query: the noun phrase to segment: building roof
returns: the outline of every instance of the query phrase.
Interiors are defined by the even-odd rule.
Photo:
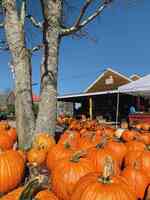
[[[34,94],[33,93],[32,98],[33,102],[39,102],[40,100],[40,96],[38,96]]]
[[[113,90],[118,88],[118,86],[120,86],[124,84],[126,84],[132,81],[130,78],[123,74],[111,68],[107,68],[104,72],[97,77],[96,80],[95,80],[86,88],[84,92],[95,92],[102,91]],[[114,78],[114,83],[113,81]],[[111,82],[112,80],[112,84]]]
[[[137,74],[132,74],[130,77],[131,80],[133,81],[137,80],[141,78],[141,76]]]
[[[65,100],[65,99],[69,101],[70,99],[72,101],[74,99],[86,97],[95,96],[99,95],[112,94],[118,93],[118,90],[112,90],[108,91],[97,92],[87,93],[79,93],[66,95],[58,96],[57,97],[58,100],[63,100],[61,99]]]

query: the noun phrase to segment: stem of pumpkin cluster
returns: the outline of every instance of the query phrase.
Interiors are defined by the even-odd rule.
[[[65,148],[70,148],[72,146],[68,143],[70,142],[65,142],[64,145]]]
[[[71,157],[70,161],[73,162],[79,162],[80,158],[84,156],[85,154],[86,156],[86,152],[81,150],[82,151],[77,152]]]
[[[113,161],[111,157],[109,156],[108,155],[105,159],[104,167],[102,175],[102,177],[99,177],[98,180],[99,181],[104,184],[108,184],[111,183],[110,175],[111,177],[113,174]]]

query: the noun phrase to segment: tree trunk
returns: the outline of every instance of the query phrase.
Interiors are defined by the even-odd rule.
[[[15,93],[16,99],[15,103],[16,115],[16,123],[18,136],[19,146],[21,148],[28,148],[30,145],[32,140],[32,136],[34,129],[34,116],[32,108],[32,101],[31,70],[31,65],[30,54],[28,50],[26,49],[25,44],[24,28],[18,16],[15,0],[4,0],[5,16],[5,28],[7,40],[12,56],[14,67],[15,65],[15,74],[16,78],[15,83]]]
[[[44,27],[43,40],[45,49],[44,50],[44,63],[43,61],[41,72],[42,70],[41,83],[41,101],[39,105],[39,112],[36,125],[36,133],[42,132],[46,132],[51,134],[54,135],[55,133],[56,114],[57,110],[57,85],[58,63],[59,48],[60,42],[60,26],[62,10],[62,1],[58,0],[53,1],[51,0],[41,0],[42,7],[43,9],[44,23]]]

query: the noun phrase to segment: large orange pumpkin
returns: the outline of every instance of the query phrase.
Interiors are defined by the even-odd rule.
[[[127,167],[129,168],[125,168],[122,172],[121,175],[125,178],[126,178],[128,185],[134,190],[137,197],[138,198],[142,199],[144,198],[144,194],[147,187],[149,183],[149,180],[146,174],[141,170],[135,167]]]
[[[118,176],[110,177],[106,178],[106,179],[98,173],[91,173],[81,178],[78,182],[75,187],[72,195],[70,199],[71,200],[136,200],[136,197],[134,193],[127,184],[125,180],[122,178]]]
[[[70,195],[72,194],[74,187],[79,179],[83,176],[91,172],[95,171],[93,164],[87,159],[86,158],[82,158],[80,157],[81,155],[80,153],[75,153],[70,159],[66,158],[68,159],[59,160],[57,164],[56,162],[55,168],[52,171],[52,189],[53,191],[58,197],[59,198],[63,200],[70,200]]]
[[[16,151],[12,150],[7,150],[9,151],[1,152],[0,153],[0,191],[1,193],[5,193],[15,188],[21,181],[23,177],[24,173],[24,161],[21,155]]]

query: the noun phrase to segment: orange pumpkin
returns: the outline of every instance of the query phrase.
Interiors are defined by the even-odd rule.
[[[73,151],[70,144],[66,142],[64,145],[58,144],[54,145],[48,152],[47,159],[47,166],[49,170],[52,170],[56,164],[57,161],[65,158],[69,158],[73,152]]]
[[[139,151],[138,150],[134,151],[130,151],[125,155],[124,164],[125,167],[133,167],[135,162],[135,160],[137,160],[140,155],[141,155],[144,150],[143,151]]]
[[[127,150],[128,152],[131,151],[144,151],[146,149],[146,145],[143,143],[139,141],[131,141],[126,143]]]
[[[55,146],[55,141],[54,137],[46,133],[40,133],[36,135],[33,141],[32,146],[33,148],[42,149],[49,150],[54,144]]]
[[[13,142],[14,142],[18,139],[17,138],[16,128],[10,128],[7,132],[8,136],[9,135]]]
[[[105,161],[105,160],[108,156],[111,157],[114,163],[114,172],[113,172],[115,175],[120,173],[120,160],[118,160],[118,159],[112,151],[111,151],[104,147],[105,148],[101,148],[98,146],[99,147],[95,147],[88,150],[88,153],[87,158],[89,158],[94,165],[95,167],[95,171],[101,173],[102,173],[104,167]]]
[[[78,140],[80,139],[80,133],[78,131],[68,130],[64,132],[61,136],[58,142],[58,144],[65,144],[66,142],[70,144],[72,147],[72,148],[76,149],[78,144]]]
[[[55,195],[55,194],[50,191],[46,190],[44,190],[39,192],[38,192],[34,199],[37,200],[59,200]]]
[[[24,173],[24,161],[21,155],[16,151],[12,150],[8,150],[0,153],[0,191],[1,193],[5,193],[8,192],[16,187],[21,181],[23,177]]]
[[[80,179],[76,185],[72,194],[70,200],[112,200],[136,200],[136,198],[135,194],[132,189],[128,186],[126,181],[121,177],[117,176],[110,177],[106,177],[106,178],[102,176],[101,177],[99,173],[90,173]]]
[[[30,164],[35,163],[38,165],[42,165],[45,164],[46,160],[47,152],[45,149],[39,149],[33,148],[27,152],[27,159]]]
[[[0,124],[0,132],[4,131],[9,129],[10,127],[7,121],[1,121]]]
[[[118,161],[119,159],[121,163],[122,162],[127,152],[127,148],[125,144],[121,142],[117,141],[119,142],[115,141],[108,141],[106,144],[105,148],[106,148],[112,152],[114,154],[115,154],[118,159]]]
[[[145,132],[141,134],[140,134],[138,138],[138,140],[142,142],[147,145],[150,145],[150,133],[149,132]]]
[[[144,171],[141,170],[135,167],[129,167],[127,168],[126,168],[122,171],[121,175],[125,178],[126,178],[128,185],[134,190],[138,200],[138,198],[143,199],[144,197],[144,195],[147,187],[149,183],[149,180],[147,176],[144,172]]]
[[[22,191],[23,191],[24,187],[20,187],[12,191],[0,198],[0,200],[18,200]]]
[[[136,139],[137,135],[137,132],[132,130],[125,130],[122,134],[122,139],[127,142],[131,141],[135,139]]]
[[[14,143],[11,138],[10,136],[5,133],[0,133],[0,149],[4,150],[8,150],[13,148],[13,143]]]
[[[149,171],[150,169],[150,151],[143,151],[140,155],[137,160],[140,162],[141,169],[149,176],[150,179]]]
[[[52,171],[52,189],[53,191],[58,197],[59,198],[63,200],[70,200],[70,195],[72,194],[74,187],[79,179],[83,176],[95,170],[93,165],[89,160],[85,158],[81,158],[82,154],[83,153],[76,153],[70,159],[66,158],[68,159],[59,160],[57,165],[57,162],[55,166],[55,167]]]

